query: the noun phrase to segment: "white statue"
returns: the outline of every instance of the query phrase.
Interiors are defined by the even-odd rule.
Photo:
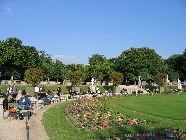
[[[181,82],[178,78],[178,89],[180,89],[181,91],[182,87]]]
[[[168,74],[166,77],[166,83],[169,84],[170,82]]]
[[[138,78],[138,86],[141,87],[141,76],[138,76],[139,80]]]
[[[94,78],[92,78],[91,81],[91,86],[95,85],[94,84]]]

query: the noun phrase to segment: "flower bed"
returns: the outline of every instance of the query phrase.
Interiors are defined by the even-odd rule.
[[[113,110],[109,110],[104,106],[104,102],[110,98],[112,97],[102,97],[100,98],[96,98],[84,99],[77,101],[74,102],[73,105],[69,106],[66,111],[66,112],[73,123],[79,127],[79,128],[88,130],[93,131],[97,130],[111,127],[116,126],[125,126],[123,125],[131,126],[138,125],[144,123],[146,124],[153,123],[145,120],[140,120],[136,118],[130,118],[118,112],[114,112]]]

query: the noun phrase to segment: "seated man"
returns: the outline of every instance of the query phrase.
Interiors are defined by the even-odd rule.
[[[52,95],[50,90],[48,90],[46,94],[48,99],[50,99],[54,98],[53,95]]]
[[[26,94],[25,90],[22,90],[21,95],[22,96],[19,100],[19,104],[18,102],[19,106],[19,109],[22,110],[29,110],[31,105],[31,102],[29,98],[25,96],[27,95]]]
[[[45,104],[46,102],[47,104],[48,100],[47,95],[48,97],[47,93],[42,93],[38,99],[41,100],[43,100]]]

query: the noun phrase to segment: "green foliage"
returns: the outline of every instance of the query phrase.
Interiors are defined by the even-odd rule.
[[[91,78],[94,78],[99,81],[106,80],[110,79],[109,78],[110,73],[113,71],[112,66],[109,60],[105,59],[107,58],[102,55],[96,54],[92,55],[89,59],[89,63],[90,65],[89,67],[88,74],[91,80]]]
[[[121,55],[116,58],[115,63],[116,66],[118,71],[123,73],[126,77],[125,78],[129,80],[133,81],[137,80],[140,73],[144,73],[144,68],[145,70],[145,79],[147,78],[148,80],[150,76],[150,78],[158,72],[162,72],[166,71],[167,67],[163,60],[162,59],[153,49],[147,48],[143,47],[145,48],[132,48],[123,52],[122,53]]]
[[[82,91],[83,90],[87,90],[85,91],[89,90],[89,86],[83,85],[85,86],[81,86]]]
[[[70,72],[75,71],[80,71],[84,73],[84,79],[86,80],[88,77],[89,65],[79,64],[68,64],[70,65],[66,65],[66,71],[67,69],[66,74],[66,79],[70,79],[69,77],[70,75],[69,76]]]
[[[157,73],[155,76],[156,85],[157,84],[160,86],[164,85],[166,81],[166,78],[167,74],[165,73]]]
[[[42,80],[42,70],[37,68],[30,68],[26,70],[24,76],[24,81],[29,84],[33,86],[35,86],[39,84]]]
[[[31,67],[36,67],[38,63],[39,59],[39,56],[37,51],[34,47],[30,46],[24,46],[22,43],[22,41],[16,38],[10,38],[8,39],[0,42],[0,70],[2,73],[2,78],[5,79],[10,79],[11,76],[13,76],[17,79],[23,79],[24,73],[25,70]]]
[[[80,71],[76,70],[78,71],[74,71],[70,72],[69,76],[70,74],[70,80],[72,84],[72,85],[77,86],[78,86],[83,82],[85,77],[84,78],[84,74]]]
[[[153,91],[157,88],[159,88],[157,86],[147,85],[146,85],[142,88],[146,89],[150,89],[148,90]]]
[[[92,55],[89,59],[89,65],[76,64],[64,65],[61,61],[57,60],[53,60],[51,56],[42,51],[37,51],[35,47],[31,46],[24,45],[21,40],[15,37],[12,37],[5,40],[0,41],[0,65],[1,79],[10,79],[12,75],[16,79],[23,80],[25,71],[30,68],[38,68],[42,70],[43,74],[43,80],[49,80],[61,81],[68,79],[72,71],[80,71],[84,73],[84,77],[85,81],[90,81],[92,77],[99,81],[109,81],[110,75],[114,70],[121,73],[125,76],[124,79],[128,81],[137,81],[139,76],[141,76],[141,79],[147,81],[155,81],[154,76],[158,73],[168,73],[171,81],[173,81],[179,78],[183,81],[186,77],[186,49],[182,54],[174,55],[170,57],[165,61],[152,49],[144,47],[145,48],[132,48],[128,50],[124,51],[116,58],[112,58],[108,59],[103,55],[96,54]]]
[[[171,91],[177,89],[177,86],[164,86],[164,92],[166,93],[168,93],[173,92]]]
[[[98,86],[101,93],[105,93],[105,91],[109,91],[110,88],[111,90],[112,86]]]
[[[176,80],[180,78],[178,77],[180,77],[178,72],[173,70],[171,67],[168,72],[169,78],[171,81],[178,81]]]
[[[116,86],[120,85],[123,81],[123,74],[118,72],[112,72],[110,76],[110,78],[113,82],[113,85]]]
[[[141,69],[139,73],[139,76],[141,76],[141,80],[144,81],[152,81],[153,80],[153,76],[152,75],[148,73],[148,69]]]
[[[166,60],[166,62],[169,66],[171,68],[177,73],[178,71],[180,78],[180,79],[185,80],[186,78],[186,50],[182,53],[184,54],[179,54],[173,55]]]
[[[145,125],[136,126],[128,127],[125,125],[121,127],[116,126],[111,128],[94,131],[89,131],[78,128],[73,124],[69,120],[64,112],[66,112],[66,108],[74,102],[65,102],[61,104],[58,104],[51,108],[47,110],[44,114],[43,119],[43,123],[46,129],[46,131],[51,140],[59,140],[63,139],[68,140],[84,140],[97,138],[100,139],[105,139],[109,137],[118,136],[124,135],[129,133],[150,132],[161,130],[167,128],[178,128],[186,131],[186,124],[185,119],[186,113],[186,109],[185,105],[186,99],[184,94],[179,95],[171,94],[166,95],[160,95],[152,96],[144,95],[136,97],[132,96],[128,97],[117,97],[113,99],[108,100],[102,104],[107,108],[105,109],[113,110],[129,117],[134,118],[139,118],[147,121],[153,122],[153,124],[150,123]]]

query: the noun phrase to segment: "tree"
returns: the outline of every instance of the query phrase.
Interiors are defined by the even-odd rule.
[[[155,80],[156,82],[159,86],[163,86],[165,84],[166,80],[167,73],[166,75],[166,73],[162,73],[158,72],[155,76]]]
[[[109,78],[110,73],[113,71],[112,66],[109,60],[104,57],[103,55],[95,54],[93,55],[89,58],[89,65],[90,65],[89,67],[88,74],[91,80],[91,78],[94,78],[99,81],[108,80]]]
[[[185,80],[186,78],[186,50],[182,53],[184,54],[175,54],[170,57],[166,60],[166,62],[169,66],[169,67],[175,71],[176,72],[178,72],[181,80]]]
[[[67,79],[67,68],[66,67],[61,61],[57,60],[56,60],[53,65],[52,76],[52,78],[57,80],[58,78],[59,81],[63,81],[63,80]]]
[[[74,71],[70,72],[70,77],[69,77],[72,84],[72,85],[77,86],[79,86],[84,80],[84,74],[80,71],[76,70],[78,71]]]
[[[110,78],[113,82],[113,85],[116,86],[120,85],[123,81],[123,74],[118,72],[112,72],[110,76]]]
[[[7,40],[3,41],[0,42],[0,70],[2,73],[2,78],[6,79],[10,79],[11,76],[13,76],[17,79],[23,80],[22,79],[24,78],[24,74],[25,70],[31,67],[35,67],[38,65],[39,59],[39,55],[35,47],[29,46],[25,46],[21,43],[23,42],[17,38],[8,38]]]
[[[152,49],[144,47],[145,48],[132,48],[123,52],[122,53],[122,54],[117,57],[115,61],[115,64],[117,71],[122,73],[126,76],[125,79],[132,81],[136,81],[138,80],[138,76],[144,71],[145,68],[146,77],[148,73],[148,78],[152,76],[152,79],[154,79],[153,75],[154,75],[159,72],[165,72],[167,69],[167,67],[163,59]]]
[[[30,68],[26,70],[24,76],[24,81],[32,86],[35,86],[39,84],[42,80],[42,70],[37,68]]]
[[[180,77],[178,72],[174,70],[171,68],[170,68],[168,72],[169,79],[172,81],[177,81],[179,78]]]
[[[47,80],[51,78],[51,72],[53,64],[52,63],[52,59],[48,54],[44,54],[46,53],[42,51],[39,53],[39,63],[38,68],[42,70],[43,76],[43,80]]]
[[[144,81],[152,81],[153,80],[153,76],[148,73],[148,69],[141,69],[139,73],[139,76],[141,76],[141,80]]]

